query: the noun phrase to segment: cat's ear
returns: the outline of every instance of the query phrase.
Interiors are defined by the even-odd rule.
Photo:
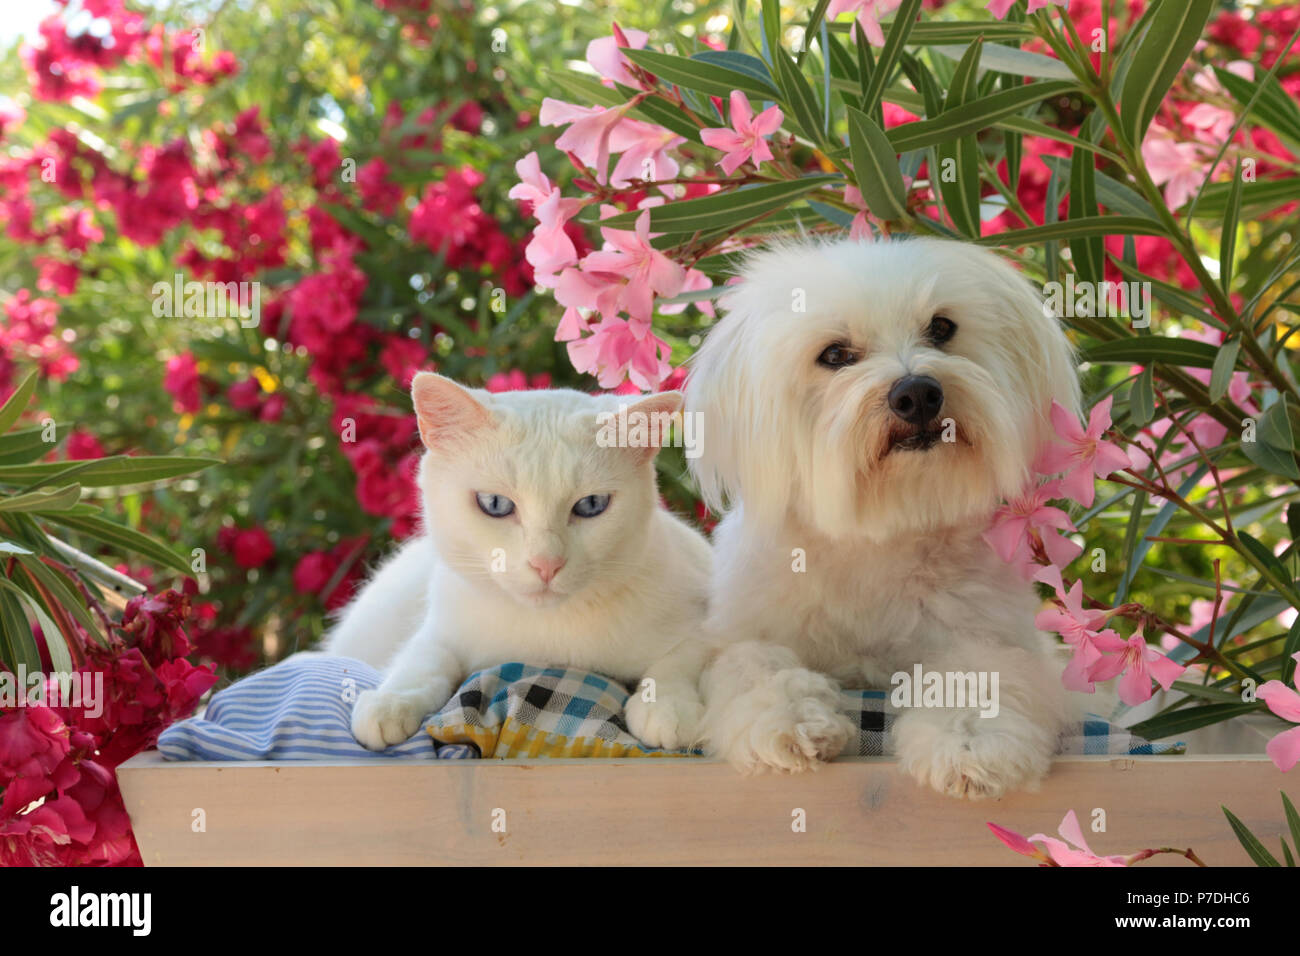
[[[643,398],[628,408],[629,421],[635,423],[639,420],[646,423],[646,431],[649,441],[644,444],[638,442],[632,449],[638,456],[639,462],[643,463],[654,458],[660,449],[670,442],[672,424],[680,424],[680,411],[684,400],[681,391],[665,391]]]
[[[467,389],[448,378],[431,372],[419,372],[412,381],[412,395],[422,441],[429,450],[439,450],[480,429],[492,425],[492,416],[489,410],[471,395]]]

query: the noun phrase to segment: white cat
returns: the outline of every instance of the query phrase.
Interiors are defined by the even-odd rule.
[[[434,373],[419,373],[411,385],[420,433],[427,450],[419,471],[426,531],[402,547],[363,588],[327,639],[327,652],[388,666],[382,685],[358,696],[351,726],[357,740],[374,751],[408,740],[426,717],[443,706],[469,672],[511,661],[589,669],[635,686],[627,706],[628,728],[647,745],[673,748],[693,743],[702,709],[697,682],[707,649],[696,640],[705,615],[712,556],[706,539],[659,505],[653,464],[665,419],[681,407],[681,394],[671,391],[632,401],[622,396],[592,396],[569,390],[492,393],[463,387]],[[601,413],[619,413],[654,425],[639,447],[601,447]],[[645,677],[654,680],[653,703],[639,685]]]

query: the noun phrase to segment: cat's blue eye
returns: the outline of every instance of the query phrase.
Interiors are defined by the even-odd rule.
[[[483,493],[477,493],[476,498],[478,506],[483,513],[491,517],[497,518],[506,517],[515,511],[515,505],[512,500],[502,495]]]
[[[573,507],[572,511],[574,515],[585,518],[594,517],[604,512],[609,505],[610,495],[606,494],[592,494],[578,500]]]

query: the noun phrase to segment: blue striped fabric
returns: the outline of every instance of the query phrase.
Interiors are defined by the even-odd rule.
[[[309,653],[295,656],[278,665],[249,676],[215,694],[203,715],[172,725],[161,734],[157,747],[167,760],[295,760],[423,758],[450,759],[478,756],[474,747],[459,745],[436,746],[425,725],[410,740],[377,753],[367,750],[354,739],[350,729],[351,706],[360,692],[379,685],[380,673],[358,660]]]

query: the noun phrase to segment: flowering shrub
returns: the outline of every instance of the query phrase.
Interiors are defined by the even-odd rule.
[[[0,400],[13,396],[13,435],[0,438],[0,676],[46,675],[16,692],[51,700],[54,675],[104,682],[102,713],[0,699],[0,862],[138,863],[112,773],[215,684],[314,642],[374,558],[417,527],[410,479],[419,444],[405,389],[416,369],[432,368],[493,390],[569,385],[594,389],[554,345],[523,249],[528,230],[510,190],[513,156],[536,145],[530,109],[537,76],[587,40],[588,17],[561,4],[533,4],[527,21],[462,3],[369,2],[223,4],[197,22],[187,8],[116,0],[66,0],[0,66]],[[32,395],[31,370],[44,381],[42,408],[23,410]],[[691,504],[679,480],[671,493]]]
[[[560,4],[510,17],[460,2],[435,5],[339,0],[305,11],[290,0],[246,10],[227,4],[207,23],[114,0],[68,0],[0,69],[0,105],[0,244],[6,321],[0,331],[0,399],[27,368],[37,367],[50,384],[50,410],[73,426],[57,457],[176,452],[222,459],[226,464],[184,483],[185,498],[165,492],[127,494],[116,518],[177,544],[198,583],[193,640],[200,655],[231,675],[314,642],[325,626],[324,614],[345,602],[368,563],[417,528],[417,502],[410,479],[420,448],[405,388],[415,370],[431,368],[490,389],[597,385],[574,370],[551,339],[546,302],[535,297],[521,205],[509,196],[514,155],[533,147],[537,75],[586,42],[589,18]],[[151,586],[175,585],[171,570],[135,558],[121,568]],[[695,504],[679,476],[666,491],[679,508]],[[571,241],[585,252],[589,243],[574,225]]]
[[[743,250],[781,235],[850,233],[868,242],[901,231],[958,238],[998,248],[1038,282],[1079,345],[1090,414],[1086,426],[1061,407],[1051,411],[1060,440],[1038,462],[1039,480],[998,512],[986,536],[996,554],[1052,590],[1038,625],[1059,632],[1075,652],[1062,680],[1085,693],[1114,678],[1126,706],[1149,702],[1155,688],[1181,691],[1136,730],[1157,739],[1248,712],[1296,716],[1285,695],[1300,637],[1294,539],[1299,523],[1294,419],[1300,394],[1289,362],[1299,259],[1291,243],[1297,229],[1300,63],[1294,53],[1300,19],[1294,6],[1258,9],[1250,21],[1212,1],[994,0],[972,15],[970,5],[901,0],[834,0],[788,16],[771,0],[729,32],[657,50],[645,33],[620,29],[588,50],[589,75],[556,77],[570,100],[544,99],[538,121],[563,130],[555,144],[580,172],[566,188],[539,173],[540,152],[521,159],[516,194],[529,201],[536,223],[526,255],[564,313],[556,331],[576,369],[595,373],[603,386],[657,387],[700,335]],[[568,240],[574,222],[598,227],[605,246],[586,252]],[[1269,751],[1284,770],[1295,763],[1293,731]]]
[[[183,475],[205,466],[202,460],[151,458],[102,458],[86,462],[34,462],[58,436],[55,423],[10,431],[32,396],[37,375],[30,374],[0,409],[0,557],[5,562],[0,584],[0,865],[69,865],[140,864],[140,858],[116,782],[115,767],[154,743],[163,727],[190,714],[217,677],[210,666],[196,666],[185,658],[192,650],[186,630],[194,581],[188,580],[184,594],[173,590],[130,597],[118,617],[109,611],[102,590],[113,593],[132,582],[52,536],[51,529],[72,530],[121,552],[137,552],[152,561],[185,569],[184,562],[166,547],[98,515],[100,509],[81,501],[83,489]]]

